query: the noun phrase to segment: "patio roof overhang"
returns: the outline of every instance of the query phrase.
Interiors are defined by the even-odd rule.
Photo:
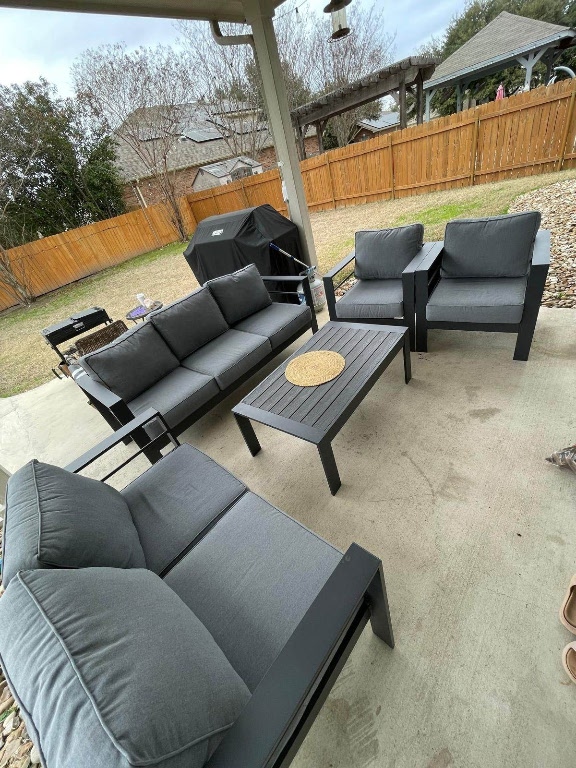
[[[35,10],[50,10],[118,15],[156,17],[212,21],[215,41],[222,45],[239,44],[252,44],[261,77],[264,98],[283,183],[283,190],[288,205],[290,217],[300,230],[304,259],[309,264],[316,264],[315,250],[295,139],[272,19],[275,11],[285,0],[122,0],[118,2],[114,0],[0,0],[0,7]],[[251,27],[251,35],[228,36],[222,35],[217,25],[219,21],[245,23]]]

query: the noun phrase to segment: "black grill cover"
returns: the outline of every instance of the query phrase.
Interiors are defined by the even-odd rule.
[[[185,251],[184,255],[196,278],[201,285],[210,279],[231,273],[251,263],[255,264],[262,275],[298,275],[304,268],[281,254],[273,252],[269,247],[270,241],[297,258],[303,260],[299,233],[296,225],[276,211],[270,204],[260,206],[209,217],[200,222],[191,241]]]

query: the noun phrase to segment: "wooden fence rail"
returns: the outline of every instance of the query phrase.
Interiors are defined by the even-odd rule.
[[[318,211],[554,171],[576,166],[576,80],[567,80],[420,125],[333,150],[302,161],[301,167],[308,206],[311,211]],[[176,234],[165,205],[157,205],[26,244],[8,252],[14,271],[26,276],[35,296],[40,295],[175,240]],[[189,231],[193,233],[197,222],[209,216],[269,202],[284,214],[287,209],[282,197],[279,172],[274,170],[223,186],[188,195],[181,199],[181,209]],[[15,304],[14,298],[0,281],[0,311]]]

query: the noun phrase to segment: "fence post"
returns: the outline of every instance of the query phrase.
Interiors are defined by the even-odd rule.
[[[569,103],[566,124],[562,140],[560,155],[557,164],[556,170],[559,171],[562,169],[565,157],[568,141],[574,113],[574,107],[576,92],[576,88],[573,88],[570,97],[570,101]]]
[[[391,186],[391,191],[392,199],[395,200],[395,175],[394,158],[393,145],[392,134],[389,134],[389,138],[390,160]]]
[[[241,188],[244,199],[246,206],[246,208],[250,207],[250,205],[247,193],[244,184],[244,180],[242,177],[240,180]]]
[[[330,164],[329,156],[329,152],[324,152],[325,162],[327,166],[329,182],[330,186],[330,197],[332,198],[333,208],[336,209],[336,204],[334,195],[334,191],[332,174]]]
[[[477,114],[474,124],[473,135],[471,150],[471,167],[470,184],[472,187],[475,183],[475,175],[477,156],[480,118]]]

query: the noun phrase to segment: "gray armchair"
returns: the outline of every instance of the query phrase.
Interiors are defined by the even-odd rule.
[[[355,236],[355,249],[324,276],[324,282],[328,308],[331,321],[344,320],[348,322],[366,322],[388,325],[403,325],[409,328],[411,350],[414,350],[415,336],[414,274],[417,266],[429,250],[431,244],[423,244],[424,229],[422,224],[413,224],[408,226],[391,229],[358,231]],[[335,292],[350,276],[350,272],[335,285],[333,279],[353,261],[355,262],[354,273],[357,281],[337,302]]]
[[[538,211],[479,219],[451,221],[447,224],[444,242],[435,243],[415,269],[416,314],[416,350],[423,352],[427,351],[427,329],[444,329],[518,333],[513,359],[524,361],[528,359],[550,261],[550,232],[539,229],[541,217]]]

